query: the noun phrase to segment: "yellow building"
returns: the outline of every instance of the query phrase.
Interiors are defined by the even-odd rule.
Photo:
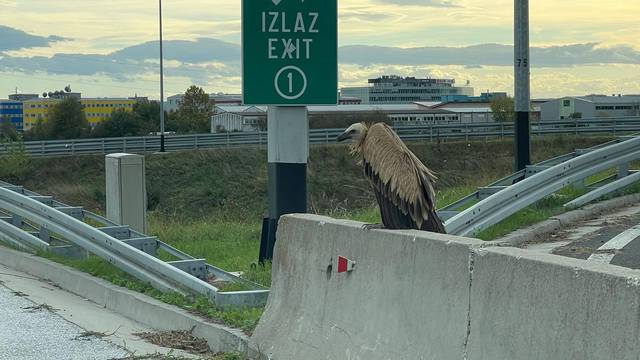
[[[133,99],[119,98],[87,98],[81,100],[87,120],[92,127],[95,127],[98,123],[110,118],[112,113],[117,110],[124,110],[129,112],[133,111],[133,107],[137,100]]]
[[[35,99],[28,100],[23,103],[23,116],[24,114],[23,127],[24,131],[29,130],[36,125],[39,119],[46,121],[48,118],[48,113],[50,108],[61,101],[60,99],[42,98],[37,98]]]
[[[100,122],[111,117],[111,114],[116,110],[121,109],[128,112],[133,111],[133,107],[137,100],[136,99],[116,98],[88,98],[80,100],[84,110],[86,118],[91,126],[94,127]],[[49,109],[62,100],[60,99],[42,98],[38,98],[25,101],[23,109],[24,113],[24,131],[29,130],[36,125],[39,119],[46,121],[49,115]]]

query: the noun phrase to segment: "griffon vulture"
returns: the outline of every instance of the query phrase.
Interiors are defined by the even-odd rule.
[[[393,130],[384,123],[377,123],[369,127],[363,123],[355,123],[337,138],[338,142],[352,139],[351,153],[361,158],[361,164],[376,196],[380,210],[383,224],[387,229],[416,229],[441,233],[445,233],[444,225],[437,215],[435,195],[432,183],[436,178],[432,172],[413,154]]]

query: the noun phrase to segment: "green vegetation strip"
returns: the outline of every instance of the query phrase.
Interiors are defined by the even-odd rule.
[[[563,189],[512,215],[499,223],[492,226],[478,233],[475,237],[486,241],[495,240],[517,230],[537,223],[566,212],[568,210],[563,207],[564,204],[587,193],[587,189],[576,188],[572,186]],[[640,193],[640,182],[632,185],[597,200],[601,201],[630,194]],[[590,184],[600,180],[612,174],[612,170],[594,176],[587,179],[587,183]]]
[[[240,308],[224,310],[219,309],[205,297],[186,297],[175,292],[164,293],[134,278],[100,258],[92,256],[84,260],[74,260],[43,252],[38,255],[51,260],[74,268],[128,289],[139,292],[168,304],[174,305],[218,323],[241,329],[250,335],[263,312],[263,308]]]

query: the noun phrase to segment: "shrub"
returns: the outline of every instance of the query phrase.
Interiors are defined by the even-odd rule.
[[[4,150],[4,153],[0,157],[0,176],[4,180],[11,182],[20,183],[24,180],[31,167],[31,159],[25,148],[22,138],[18,137],[16,139],[4,138],[0,139],[0,149]]]

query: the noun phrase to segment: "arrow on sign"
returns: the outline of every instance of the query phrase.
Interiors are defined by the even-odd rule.
[[[280,2],[282,2],[282,0],[272,0],[272,1],[276,6],[279,5]],[[305,0],[301,0],[301,1],[303,4]]]

